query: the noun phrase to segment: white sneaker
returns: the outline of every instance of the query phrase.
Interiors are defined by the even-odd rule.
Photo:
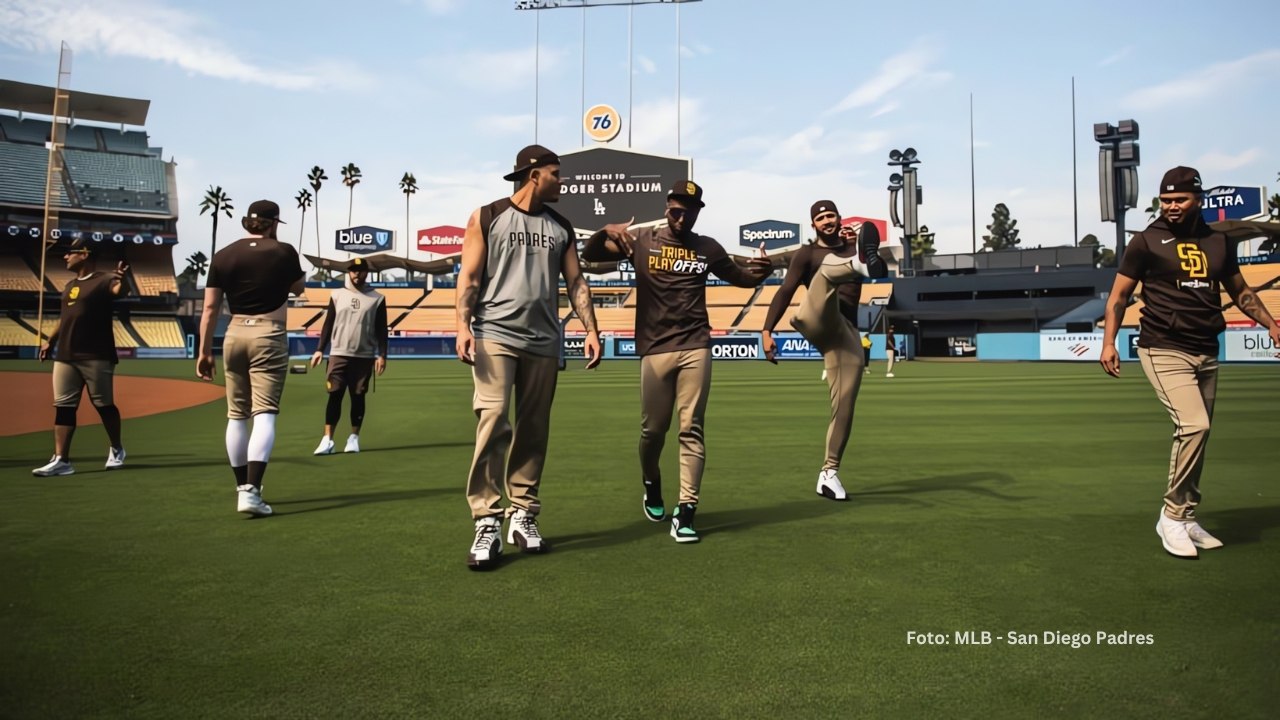
[[[273,514],[272,508],[261,499],[260,488],[246,484],[237,487],[238,495],[237,512],[250,514],[256,516],[268,516]]]
[[[821,374],[821,379],[822,381],[826,381],[828,375],[827,370],[824,369]]]
[[[32,475],[42,477],[70,475],[74,473],[74,469],[71,463],[65,460],[60,456],[54,455],[48,463],[38,468],[32,470]]]
[[[325,435],[313,453],[315,455],[323,455],[332,454],[335,448],[335,444],[331,437]]]
[[[347,439],[344,451],[346,453],[358,453],[360,452],[358,435],[352,434]]]
[[[891,378],[895,377],[894,373],[890,372],[885,374],[887,378]]]
[[[111,448],[105,464],[105,469],[109,470],[116,469],[123,467],[126,456],[126,451],[122,448]]]
[[[1223,543],[1203,529],[1197,522],[1194,521],[1185,523],[1187,532],[1192,542],[1196,548],[1203,549],[1214,549],[1223,547]]]
[[[1195,545],[1192,541],[1188,531],[1188,523],[1168,518],[1162,510],[1156,528],[1156,532],[1161,538],[1164,549],[1171,554],[1179,557],[1196,558],[1198,554]]]
[[[508,544],[517,545],[524,553],[542,553],[547,551],[551,548],[543,539],[538,528],[536,515],[529,513],[524,510],[518,510],[510,516],[507,540]]]
[[[467,563],[472,569],[485,569],[496,565],[502,553],[501,526],[502,522],[500,517],[488,517],[475,520],[475,537],[468,556]]]
[[[838,501],[846,501],[848,498],[847,494],[841,483],[836,470],[824,470],[819,473],[816,489],[817,494],[826,498]]]

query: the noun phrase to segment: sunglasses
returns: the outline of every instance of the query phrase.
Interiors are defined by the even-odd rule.
[[[673,219],[680,219],[686,217],[689,213],[688,209],[676,208],[668,208],[665,213]]]

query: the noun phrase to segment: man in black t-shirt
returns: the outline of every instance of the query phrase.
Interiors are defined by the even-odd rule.
[[[129,266],[121,260],[112,272],[98,271],[98,246],[83,238],[75,240],[65,254],[66,268],[77,275],[63,289],[59,324],[39,350],[40,362],[54,354],[53,382],[55,415],[55,453],[48,463],[32,471],[35,476],[60,476],[75,473],[70,458],[71,443],[76,427],[76,416],[83,390],[87,387],[91,400],[101,419],[110,442],[105,468],[109,470],[122,467],[126,454],[121,441],[121,416],[114,402],[113,387],[114,365],[118,362],[113,331],[113,301],[129,292],[123,280]]]
[[[1268,330],[1273,343],[1280,345],[1280,328],[1238,270],[1235,242],[1208,227],[1201,216],[1202,184],[1199,174],[1192,168],[1178,167],[1167,172],[1161,182],[1159,199],[1162,216],[1131,240],[1125,252],[1106,307],[1104,340],[1100,363],[1108,374],[1119,377],[1120,359],[1114,344],[1129,301],[1138,283],[1142,282],[1143,307],[1137,351],[1144,371],[1176,427],[1163,506],[1156,529],[1166,551],[1175,556],[1195,558],[1198,550],[1222,547],[1222,543],[1199,526],[1195,511],[1201,497],[1199,486],[1216,395],[1219,344],[1218,336],[1225,328],[1220,293],[1224,288],[1243,312]]]
[[[758,287],[773,270],[767,257],[753,258],[745,267],[732,260],[718,241],[691,231],[703,206],[703,189],[692,181],[677,181],[667,196],[666,225],[660,229],[642,228],[631,234],[626,223],[611,224],[592,236],[584,249],[583,258],[590,261],[611,261],[630,257],[636,269],[637,304],[635,329],[637,353],[641,358],[642,429],[639,449],[644,487],[643,511],[648,521],[659,522],[665,519],[659,462],[674,409],[679,409],[680,433],[680,498],[671,520],[671,536],[681,543],[698,542],[700,538],[693,525],[705,460],[704,419],[711,381],[711,331],[706,302],[706,280],[709,272],[738,287]]]
[[[238,512],[259,516],[272,515],[272,508],[260,498],[262,483],[275,439],[275,424],[288,366],[287,336],[285,322],[288,296],[301,294],[306,283],[297,252],[290,244],[278,242],[279,206],[270,200],[253,202],[241,224],[250,235],[217,251],[210,264],[201,319],[197,374],[202,380],[211,381],[216,371],[213,352],[213,332],[225,296],[232,315],[222,346],[228,409],[226,448],[236,482]]]
[[[763,328],[763,349],[770,362],[776,362],[776,342],[771,335],[800,285],[808,288],[805,300],[792,323],[824,357],[824,378],[829,384],[830,418],[826,436],[826,456],[816,482],[815,491],[819,496],[838,501],[849,499],[838,473],[851,430],[857,397],[869,354],[862,350],[857,323],[857,311],[863,277],[884,277],[888,270],[878,255],[879,234],[873,225],[844,226],[835,203],[829,200],[819,200],[811,205],[811,222],[816,234],[815,241],[802,247],[793,256],[786,278],[771,302]],[[865,263],[860,258],[864,255],[871,260]]]

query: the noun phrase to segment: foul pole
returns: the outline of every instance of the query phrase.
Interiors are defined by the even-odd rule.
[[[72,50],[64,41],[61,45],[54,99],[50,138],[47,146],[48,152],[43,220],[40,241],[41,250],[40,269],[40,290],[38,298],[35,344],[38,349],[44,337],[43,319],[47,256],[51,237],[58,226],[60,203],[63,190],[63,160],[62,149],[65,139],[66,125],[69,121],[70,78],[72,67]]]

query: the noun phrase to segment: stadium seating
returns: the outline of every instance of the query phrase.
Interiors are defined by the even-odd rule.
[[[864,283],[861,289],[861,293],[859,302],[862,304],[869,304],[873,299],[891,298],[893,293],[893,286],[889,283]]]
[[[457,326],[456,321],[456,310],[452,307],[419,307],[411,311],[395,324],[394,329],[400,331],[425,332],[454,332]]]
[[[33,273],[22,256],[8,253],[0,255],[0,291],[39,292],[41,288],[38,276]]]
[[[134,315],[129,320],[133,328],[142,339],[146,347],[161,348],[182,348],[186,346],[186,340],[177,319],[171,316],[167,317],[154,317]]]
[[[301,332],[312,329],[319,331],[324,309],[315,307],[293,307],[287,309],[286,327],[289,332]]]
[[[733,286],[706,286],[706,301],[709,306],[735,306],[740,310],[756,293],[756,288],[741,288]]]
[[[384,296],[388,308],[406,308],[411,306],[421,298],[423,297],[423,289],[419,288],[377,288],[377,291]]]
[[[422,302],[419,307],[425,307],[436,308],[443,307],[452,308],[456,307],[456,288],[439,288],[432,290]]]
[[[48,154],[44,147],[0,142],[0,200],[7,202],[42,206],[44,202],[45,180],[48,168]],[[65,190],[59,187],[61,203],[66,204]]]
[[[595,313],[598,329],[602,332],[618,332],[629,333],[634,330],[635,308],[596,308]],[[585,332],[585,327],[579,318],[575,317],[566,322],[565,331],[581,333]]]
[[[1280,318],[1280,288],[1258,292],[1259,298],[1273,318]],[[1227,322],[1252,322],[1252,319],[1245,315],[1234,303],[1224,311],[1224,317]]]
[[[20,120],[16,117],[7,115],[0,115],[0,127],[9,141],[23,143],[36,144],[43,152],[43,147],[49,138],[51,125],[48,121],[38,120]]]
[[[149,154],[149,143],[145,132],[127,131],[122,133],[117,130],[102,127],[100,131],[107,151],[117,153],[140,154],[145,155]]]
[[[30,330],[6,316],[0,316],[0,346],[30,346],[35,344],[34,334]]]
[[[44,271],[47,283],[55,292],[61,292],[68,282],[75,278],[75,274],[67,270],[63,256],[56,253],[49,253],[46,258]],[[40,268],[40,258],[37,253],[34,257],[30,257],[31,267]]]
[[[1250,287],[1257,288],[1269,285],[1280,279],[1280,264],[1276,263],[1268,264],[1244,265],[1240,267],[1243,278]]]
[[[139,295],[150,297],[158,296],[162,293],[177,293],[177,286],[169,248],[147,247],[132,249],[127,256],[131,274],[136,284]]]
[[[313,307],[322,309],[327,307],[332,290],[328,288],[310,287],[306,287],[302,295],[298,297],[299,305],[305,307]]]
[[[67,132],[64,138],[64,146],[67,148],[75,148],[96,151],[99,149],[97,136],[95,128],[86,126],[77,125],[71,127]]]
[[[68,173],[77,186],[88,186],[92,188],[167,192],[164,163],[159,159],[147,156],[137,156],[92,152],[67,148],[64,152],[66,167]]]
[[[116,347],[127,348],[135,348],[140,346],[137,341],[118,318],[113,318],[113,331]]]

